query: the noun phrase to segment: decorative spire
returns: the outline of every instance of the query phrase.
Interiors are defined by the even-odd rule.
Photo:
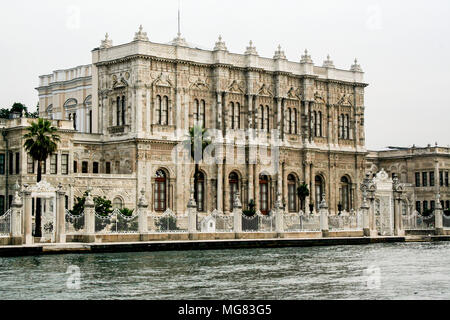
[[[224,41],[222,41],[222,37],[220,34],[218,40],[215,44],[215,46],[213,50],[214,51],[227,51],[227,49],[226,45]]]
[[[330,55],[327,55],[327,61],[326,59],[323,63],[323,67],[328,68],[335,68],[333,61],[330,59]]]
[[[146,32],[143,32],[143,27],[144,26],[140,25],[139,30],[137,33],[135,33],[134,41],[149,41],[149,39]]]
[[[358,63],[357,59],[355,58],[354,64],[352,65],[350,70],[354,72],[363,72],[362,68],[361,67]]]
[[[279,45],[277,51],[275,51],[275,55],[274,55],[273,59],[286,59],[286,57],[284,52],[281,48],[281,45]]]
[[[308,55],[308,51],[309,50],[305,49],[304,55],[302,55],[300,63],[307,63],[312,64],[313,62],[313,60],[312,60],[310,55]]]
[[[258,55],[257,50],[256,52],[256,47],[253,46],[253,43],[250,39],[249,46],[246,48],[245,55]]]
[[[101,41],[101,45],[100,47],[101,49],[105,49],[109,48],[113,46],[113,41],[109,39],[109,34],[107,33],[106,32],[105,39]]]

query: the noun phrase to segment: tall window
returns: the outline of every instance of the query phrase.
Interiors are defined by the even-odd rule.
[[[297,203],[296,196],[296,190],[297,188],[296,183],[296,179],[294,175],[290,174],[288,177],[288,206],[289,212],[296,212],[297,208],[296,207],[296,201]]]
[[[259,111],[259,115],[258,113],[259,119],[259,125],[261,130],[264,130],[264,107],[261,105],[260,104]]]
[[[5,174],[5,154],[0,154],[0,174],[3,175]]]
[[[9,159],[9,172],[10,174],[14,174],[13,169],[13,164],[14,160],[13,157],[13,153],[11,152],[10,151],[8,155]]]
[[[165,172],[161,170],[158,170],[156,174],[155,182],[154,195],[155,211],[160,212],[164,212],[166,209],[166,176]]]
[[[43,175],[47,173],[47,165],[46,167],[47,162],[46,161],[42,161],[41,164],[41,174],[43,174]]]
[[[15,173],[18,174],[20,173],[20,153],[16,153],[15,156]]]
[[[87,161],[83,161],[82,164],[82,173],[84,174],[88,173],[88,163]]]
[[[105,173],[107,174],[111,174],[111,162],[106,162],[105,167]]]
[[[121,102],[120,97],[117,97],[116,104],[117,109],[116,110],[116,125],[119,126],[120,126],[121,112]]]
[[[435,209],[435,201],[433,200],[431,201],[430,202],[430,207],[431,211],[434,211]]]
[[[202,127],[206,126],[205,125],[205,102],[204,100],[198,101],[200,100],[195,99],[194,104],[194,125]]]
[[[235,129],[235,112],[234,103],[232,102],[230,102],[230,124],[231,129]]]
[[[427,172],[422,172],[422,185],[423,187],[427,187],[428,185],[428,177]]]
[[[50,158],[50,174],[55,174],[53,175],[57,174],[57,154],[52,154]]]
[[[420,187],[420,174],[421,173],[417,172],[415,174],[415,181],[416,187]]]
[[[203,173],[201,172],[199,172],[197,180],[197,187],[196,185],[197,191],[197,196],[196,200],[197,204],[197,208],[199,212],[204,212],[205,210],[204,200],[205,182],[205,178]]]
[[[5,212],[5,197],[4,195],[0,195],[0,216],[4,214]]]
[[[168,97],[164,95],[162,103],[161,120],[161,125],[168,125],[168,103],[169,105]]]
[[[269,106],[266,106],[266,115],[265,113],[266,128],[267,132],[270,132],[270,110]]]
[[[313,116],[312,121],[313,119],[312,124],[313,128],[312,129],[314,138],[315,137],[319,136],[318,135],[317,126],[317,113],[315,110],[312,115]]]
[[[289,134],[292,134],[292,112],[290,108],[288,108],[287,117],[288,126],[287,130]]]
[[[339,138],[341,138],[341,140],[344,136],[344,116],[342,113],[339,117],[338,134]]]
[[[446,209],[450,209],[450,200],[447,200],[446,203],[445,209],[446,207]]]
[[[435,177],[434,172],[431,172],[429,173],[430,177],[430,187],[436,186],[435,185]]]
[[[342,209],[345,211],[349,211],[351,208],[351,191],[349,179],[346,177],[342,177],[341,180],[341,201]]]
[[[89,114],[88,112],[89,118],[88,124],[89,126],[89,133],[92,134],[92,110],[89,110]]]
[[[447,172],[449,171],[445,172],[445,186],[448,187],[449,187],[449,172]],[[1,175],[1,171],[0,173]]]
[[[428,210],[428,201],[423,201],[423,211],[426,212],[424,211]]]
[[[64,175],[68,175],[69,171],[68,165],[69,161],[69,155],[67,154],[62,154],[61,157],[61,173]]]
[[[239,103],[235,103],[233,108],[233,105],[232,107],[233,111],[232,112],[232,129],[240,129],[240,112],[241,112]]]
[[[27,173],[30,174],[34,174],[34,161],[32,157],[28,154],[27,157]]]
[[[260,175],[259,179],[260,193],[260,210],[262,214],[267,215],[269,212],[269,180],[268,176],[264,175]]]
[[[324,193],[324,184],[323,180],[321,176],[316,176],[315,179],[315,205],[317,213],[319,210],[319,206],[321,202],[322,198],[322,196]]]
[[[439,184],[441,187],[444,186],[444,176],[443,171],[440,171],[439,174]]]
[[[234,199],[236,192],[239,192],[239,178],[237,174],[238,173],[232,172],[229,176],[229,180],[230,198],[230,209],[233,209],[234,207]]]
[[[73,173],[77,173],[78,171],[78,166],[77,161],[73,161]]]
[[[320,110],[317,114],[316,123],[316,136],[318,137],[322,137],[322,113]]]
[[[348,139],[349,139],[349,125],[350,127],[349,119],[349,115],[347,115],[349,114],[345,115],[345,137],[343,138]]]
[[[93,174],[98,174],[99,172],[99,163],[97,162],[93,162]]]
[[[125,96],[122,96],[122,101],[121,106],[122,110],[121,114],[122,120],[121,118],[122,122],[122,125],[125,125],[126,123],[126,101]]]
[[[292,109],[294,110],[294,134],[298,134],[298,125],[297,121],[298,117],[298,112],[296,108]]]
[[[420,201],[416,201],[416,211],[420,213],[421,211],[421,202]]]

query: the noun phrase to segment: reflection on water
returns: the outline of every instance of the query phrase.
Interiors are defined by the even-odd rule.
[[[450,299],[450,243],[403,243],[399,244],[381,244],[366,246],[349,246],[271,249],[134,253],[47,256],[12,258],[0,258],[0,299],[439,299]],[[68,266],[78,266],[81,271],[81,290],[71,290],[67,288]],[[368,278],[368,267],[380,271],[376,279]]]

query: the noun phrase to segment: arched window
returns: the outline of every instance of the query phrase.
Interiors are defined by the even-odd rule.
[[[318,213],[319,209],[319,206],[322,200],[322,197],[324,193],[324,182],[322,177],[318,175],[318,176],[315,177],[315,204],[316,210]]]
[[[166,187],[167,181],[165,172],[162,170],[158,170],[156,173],[154,192],[154,206],[155,211],[159,212],[163,212],[166,210],[167,206],[166,207],[167,199],[167,192]]]
[[[294,110],[294,134],[298,134],[298,125],[297,121],[298,117],[297,109],[296,108],[292,109]]]
[[[125,96],[122,96],[122,116],[121,114],[122,118],[122,125],[125,125],[126,123],[126,103]]]
[[[162,101],[161,96],[158,95],[156,98],[156,118],[157,124],[161,125],[162,123]]]
[[[265,114],[266,118],[266,128],[267,132],[270,132],[270,110],[269,106],[266,106],[266,116]]]
[[[120,97],[117,97],[116,102],[116,125],[119,126],[120,126],[120,122],[121,116],[120,117],[121,111],[121,106]]]
[[[229,181],[230,199],[230,209],[232,210],[234,207],[234,199],[236,192],[239,192],[239,177],[236,172],[232,172],[229,176]]]
[[[259,119],[260,129],[263,130],[264,128],[264,107],[261,105],[260,104],[259,111]]]
[[[267,175],[260,175],[259,179],[260,193],[260,210],[262,214],[267,215],[269,212],[269,179]]]
[[[163,98],[162,107],[161,124],[162,125],[168,125],[168,117],[169,101],[167,96],[164,96]]]
[[[343,139],[344,137],[344,116],[342,113],[339,117],[339,124],[338,129],[339,133],[338,134],[339,138]]]
[[[203,173],[201,172],[198,173],[197,182],[197,188],[196,186],[197,192],[197,196],[196,200],[197,206],[197,210],[200,212],[204,212],[205,210],[204,200],[205,182],[205,178]]]
[[[116,197],[115,199],[114,197],[113,204],[113,209],[123,209],[123,202],[121,198],[120,197]]]
[[[297,208],[296,209],[297,199],[296,192],[297,186],[297,182],[295,176],[291,173],[288,177],[288,206],[289,212],[296,212]]]
[[[236,102],[234,114],[235,120],[234,119],[235,125],[235,129],[239,129],[241,128],[240,113],[241,115],[240,104]]]
[[[341,192],[340,201],[342,206],[342,210],[349,212],[351,208],[352,210],[351,201],[351,186],[350,182],[348,178],[344,176],[344,177],[341,178],[341,187],[340,185]]]

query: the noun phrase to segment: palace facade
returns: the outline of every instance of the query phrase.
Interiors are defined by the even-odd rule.
[[[190,128],[199,125],[215,132],[214,163],[201,163],[197,200],[200,212],[210,212],[216,209],[228,213],[232,210],[234,193],[239,192],[244,208],[254,199],[257,209],[266,214],[273,208],[279,193],[287,212],[298,212],[301,206],[295,190],[302,183],[307,183],[312,194],[306,201],[306,209],[311,203],[317,209],[323,194],[332,212],[336,212],[340,202],[344,211],[359,208],[361,204],[360,185],[369,166],[383,164],[383,157],[373,157],[367,162],[364,121],[364,75],[356,60],[349,70],[337,69],[329,57],[319,66],[315,65],[306,51],[298,62],[288,61],[279,46],[272,58],[260,57],[251,41],[244,54],[230,53],[220,36],[213,50],[200,49],[186,42],[180,35],[168,44],[152,43],[140,27],[132,42],[114,46],[108,35],[92,53],[92,64],[55,72],[40,77],[38,91],[39,95],[40,117],[50,119],[59,129],[62,140],[57,153],[51,156],[43,168],[44,178],[54,186],[61,182],[67,191],[67,206],[72,207],[75,198],[91,187],[94,195],[106,196],[118,207],[134,208],[143,189],[153,212],[162,212],[169,208],[177,214],[184,213],[191,194],[194,172],[194,164],[176,160],[174,149],[188,138]],[[23,149],[23,134],[31,119],[20,118],[1,122],[3,140],[0,144],[3,152],[0,156],[0,181],[3,192],[3,207],[9,203],[16,185],[35,183],[37,166]],[[447,149],[446,166],[450,156]]]

